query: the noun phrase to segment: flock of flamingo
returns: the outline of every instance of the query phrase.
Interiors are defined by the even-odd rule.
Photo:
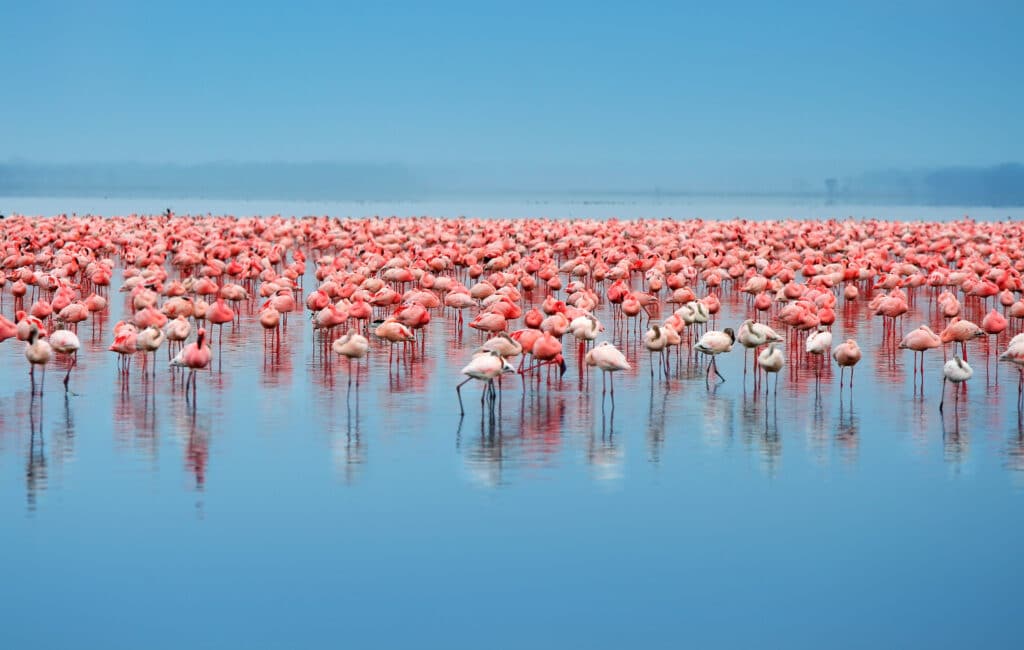
[[[44,390],[46,366],[57,358],[63,365],[66,391],[81,348],[78,326],[108,313],[111,283],[118,275],[129,318],[114,324],[109,351],[118,355],[120,371],[127,374],[138,357],[145,372],[157,373],[157,351],[166,347],[172,372],[187,371],[185,398],[196,400],[196,371],[212,368],[214,327],[220,345],[224,324],[240,324],[243,311],[257,314],[264,341],[280,341],[282,325],[305,310],[324,351],[347,359],[351,367],[372,350],[389,348],[389,365],[397,352],[425,350],[424,330],[436,319],[448,318],[461,344],[465,312],[469,328],[480,330],[455,391],[463,414],[462,386],[473,379],[482,382],[481,409],[500,395],[494,383],[507,373],[523,376],[523,390],[538,390],[542,375],[557,381],[571,356],[583,374],[588,366],[601,370],[614,400],[614,375],[644,360],[623,353],[622,342],[633,340],[648,353],[649,372],[668,381],[672,358],[706,356],[705,385],[724,381],[715,360],[738,344],[754,356],[755,383],[765,374],[778,376],[787,362],[785,350],[805,360],[819,384],[826,363],[839,366],[841,389],[848,369],[850,390],[861,350],[854,337],[833,345],[832,328],[840,304],[867,302],[868,313],[883,319],[885,336],[914,352],[915,373],[928,350],[944,348],[942,410],[946,383],[963,384],[974,374],[967,360],[967,343],[976,338],[1009,334],[1024,320],[1024,227],[1015,222],[798,221],[606,220],[387,218],[178,217],[166,216],[13,216],[0,222],[0,311],[10,310],[13,321],[0,314],[0,338],[23,341],[32,392]],[[903,317],[915,300],[926,300],[945,325],[937,332],[925,324],[902,335]],[[714,329],[724,296],[743,296],[747,319],[735,328]],[[1010,338],[998,358],[1024,371],[1024,333]],[[969,304],[984,315],[978,324],[964,317]],[[1022,407],[1022,381],[1018,382],[1018,408]],[[599,306],[612,322],[597,319]]]

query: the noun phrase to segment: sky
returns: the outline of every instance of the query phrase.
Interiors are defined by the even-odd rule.
[[[572,2],[465,3],[91,2],[18,3],[0,0],[5,55],[0,58],[0,161],[89,162],[333,161],[404,164],[471,183],[482,177],[529,185],[554,179],[565,186],[597,179],[655,186],[741,182],[754,184],[872,169],[991,164],[1024,160],[1021,65],[1024,60],[1024,3],[762,3],[614,3]]]

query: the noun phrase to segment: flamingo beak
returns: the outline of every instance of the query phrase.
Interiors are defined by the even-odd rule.
[[[564,375],[567,369],[567,365],[563,357],[560,354],[558,359],[560,367],[560,377]]]

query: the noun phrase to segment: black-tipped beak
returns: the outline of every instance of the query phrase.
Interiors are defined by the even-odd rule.
[[[563,357],[559,362],[560,366],[560,377],[564,375],[567,369],[567,365]]]

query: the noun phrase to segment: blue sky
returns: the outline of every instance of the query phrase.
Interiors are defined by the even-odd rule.
[[[255,3],[240,3],[22,3],[2,2],[5,54],[0,60],[0,160],[65,161],[367,161],[512,174],[560,169],[571,179],[608,174],[664,182],[680,172],[710,181],[726,176],[762,177],[948,164],[982,165],[1023,159],[1022,3],[738,3],[710,9],[703,3],[515,3]]]

